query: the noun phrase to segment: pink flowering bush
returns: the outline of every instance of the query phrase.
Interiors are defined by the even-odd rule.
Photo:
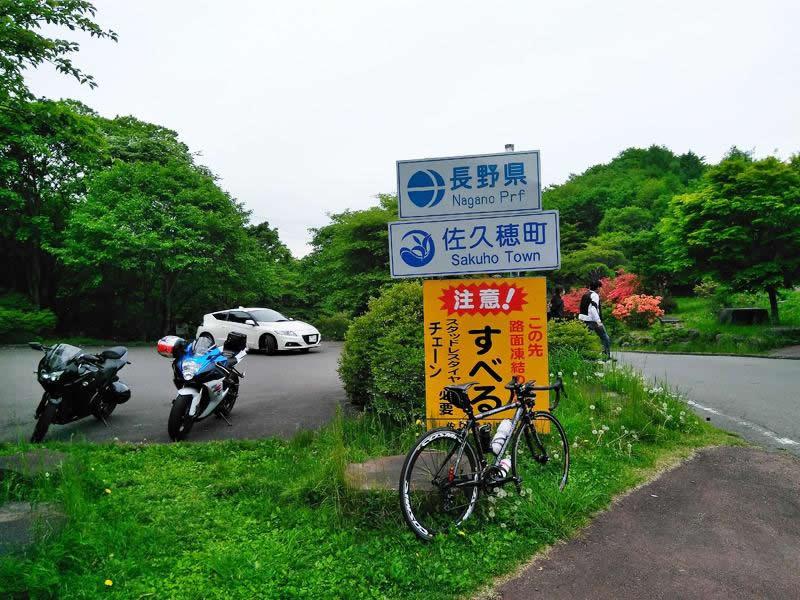
[[[602,284],[599,291],[602,306],[607,307],[613,304],[619,303],[638,292],[641,288],[640,278],[635,274],[620,270],[614,278],[605,277],[600,280]],[[580,302],[581,298],[588,288],[576,288],[563,295],[564,306],[565,312],[576,315],[579,313]]]
[[[657,318],[664,315],[664,310],[660,307],[661,297],[641,294],[634,294],[617,303],[613,308],[612,315],[616,318],[624,322],[629,326],[635,328],[641,328],[649,326],[653,324]]]

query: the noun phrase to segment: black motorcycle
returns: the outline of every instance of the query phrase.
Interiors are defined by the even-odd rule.
[[[128,348],[119,346],[106,349],[97,354],[90,354],[75,346],[67,344],[58,344],[48,347],[36,342],[29,342],[31,348],[46,352],[38,364],[37,379],[45,391],[35,413],[36,424],[30,441],[35,443],[43,440],[51,423],[66,424],[90,415],[108,425],[107,420],[118,404],[126,403],[131,398],[131,391],[116,375],[127,363]]]

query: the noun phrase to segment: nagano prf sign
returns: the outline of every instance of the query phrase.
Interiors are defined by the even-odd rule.
[[[484,279],[430,280],[423,282],[425,342],[426,424],[430,428],[457,422],[465,417],[463,412],[443,399],[442,390],[447,385],[477,381],[470,393],[474,411],[481,412],[499,407],[507,402],[509,393],[504,387],[514,374],[542,385],[548,385],[548,352],[545,283],[545,278],[519,278],[501,279]],[[536,409],[548,410],[548,395],[543,394],[536,399]],[[503,412],[492,418],[498,420],[509,417],[511,413]]]
[[[505,213],[521,210],[541,210],[540,165],[538,151],[525,151],[443,158],[397,161],[397,181],[400,218],[425,218],[441,216],[468,216]]]

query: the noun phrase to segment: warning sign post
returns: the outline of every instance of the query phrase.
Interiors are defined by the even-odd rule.
[[[428,429],[464,420],[464,413],[444,400],[441,393],[446,385],[478,382],[469,392],[475,413],[494,409],[508,402],[509,393],[504,386],[514,376],[519,375],[540,385],[548,385],[548,365],[546,287],[544,278],[490,278],[484,279],[427,280],[423,283],[425,334],[426,421]],[[548,396],[542,395],[536,401],[536,409],[548,409]],[[514,411],[505,411],[491,417],[495,421],[511,417]]]

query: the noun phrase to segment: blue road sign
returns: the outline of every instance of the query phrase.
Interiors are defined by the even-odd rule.
[[[400,218],[426,218],[442,216],[498,214],[541,209],[540,164],[538,151],[527,151],[445,158],[397,161],[397,180]]]
[[[397,221],[389,224],[390,263],[391,275],[396,278],[460,275],[464,274],[554,270],[560,268],[559,219],[557,211],[521,211],[510,214],[485,216],[474,218],[441,218]]]

